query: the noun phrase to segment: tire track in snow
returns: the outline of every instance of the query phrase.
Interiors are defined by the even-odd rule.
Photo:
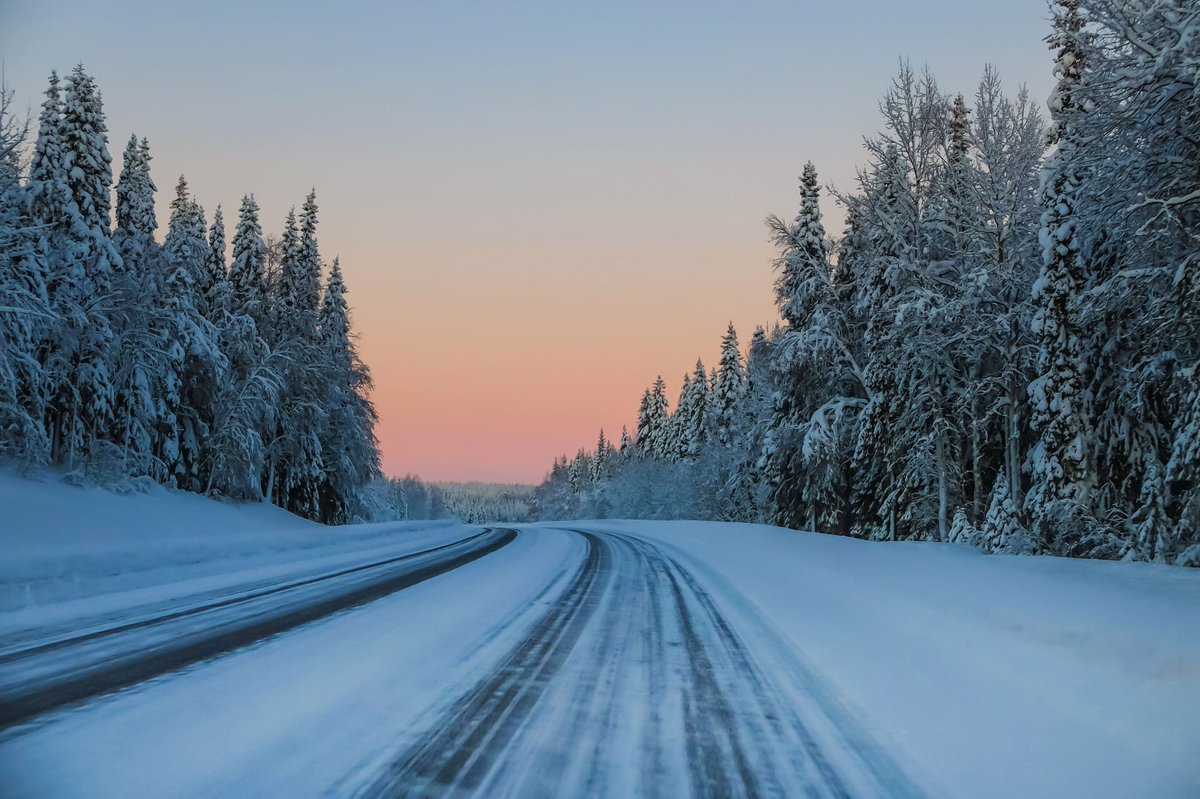
[[[496,670],[452,704],[446,712],[357,793],[363,797],[482,796],[808,796],[812,797],[919,796],[919,792],[788,652],[754,639],[765,652],[752,652],[694,576],[656,544],[622,534],[573,531],[587,542],[587,556],[566,590]]]
[[[430,549],[376,561],[111,628],[4,654],[0,659],[0,730],[5,730],[62,707],[115,691],[254,643],[318,619],[371,602],[469,563],[509,544],[518,535],[513,529],[488,529],[473,536]],[[142,636],[150,631],[156,634],[150,646]],[[197,626],[174,631],[183,623]]]

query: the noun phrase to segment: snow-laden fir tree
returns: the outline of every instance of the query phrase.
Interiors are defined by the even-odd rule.
[[[1007,474],[1002,471],[997,475],[991,494],[990,504],[980,532],[983,547],[992,552],[1010,552],[1021,553],[1029,551],[1032,543],[1020,522],[1015,505],[1011,497]]]
[[[155,243],[154,239],[157,223],[154,205],[155,185],[150,175],[150,153],[148,141],[131,134],[124,152],[122,170],[116,186],[116,227],[113,237],[121,254],[125,270],[150,270],[149,257]]]
[[[259,208],[253,196],[248,194],[243,197],[232,243],[232,261],[229,271],[236,312],[247,315],[260,325],[266,323],[269,302],[264,281],[266,249],[259,217]]]
[[[645,429],[639,427],[638,440],[642,441],[644,432],[648,454],[652,457],[661,460],[671,460],[677,449],[673,447],[674,439],[672,433],[671,417],[668,412],[668,401],[666,395],[666,387],[664,379],[659,375],[649,392],[647,407]]]
[[[210,311],[220,293],[223,285],[227,278],[226,257],[226,237],[223,213],[219,204],[214,212],[213,219],[208,231],[208,250],[205,263],[204,314],[211,322],[216,315]]]
[[[319,315],[320,344],[327,373],[326,396],[323,405],[325,412],[322,428],[321,452],[328,453],[321,461],[325,474],[320,490],[320,518],[335,523],[346,522],[356,510],[357,489],[379,474],[379,455],[373,431],[378,416],[368,396],[372,384],[369,370],[359,357],[352,335],[345,283],[339,260],[335,258],[331,267]]]
[[[114,334],[115,368],[113,375],[115,394],[111,439],[121,452],[122,473],[132,476],[152,475],[156,472],[154,458],[157,438],[160,434],[158,386],[167,367],[162,331],[170,326],[163,295],[160,252],[154,236],[157,225],[154,203],[156,188],[150,174],[151,158],[148,141],[131,135],[123,155],[122,171],[116,189],[116,228],[112,237],[121,254],[123,267],[114,280],[114,300],[111,322]]]
[[[678,459],[693,459],[699,456],[707,440],[708,424],[707,413],[710,402],[707,372],[701,360],[698,359],[693,374],[684,376],[679,401],[672,419],[675,439],[674,450]]]
[[[114,394],[111,376],[113,338],[109,317],[114,273],[121,268],[120,256],[112,242],[110,226],[111,158],[108,151],[105,119],[98,90],[91,76],[78,65],[64,82],[61,102],[53,75],[43,109],[30,177],[34,223],[40,226],[39,247],[49,302],[59,322],[47,333],[40,349],[48,390],[47,416],[54,460],[74,466],[91,453],[93,443],[101,439],[112,420]]]
[[[42,374],[36,351],[40,331],[51,318],[45,294],[45,283],[34,249],[35,230],[25,222],[26,195],[21,182],[29,120],[14,113],[14,90],[0,84],[0,456],[42,463],[49,455],[43,424],[45,415]]]
[[[736,331],[731,320],[722,341],[720,361],[717,367],[713,388],[713,424],[716,440],[722,446],[728,448],[735,444],[735,432],[742,412],[741,408],[746,388],[746,380],[745,369]]]
[[[1078,305],[1087,279],[1077,209],[1080,192],[1087,178],[1079,153],[1082,119],[1087,112],[1080,91],[1086,65],[1078,0],[1060,0],[1050,43],[1057,49],[1055,71],[1060,76],[1049,102],[1056,149],[1046,162],[1043,174],[1043,211],[1041,223],[1042,270],[1033,290],[1035,311],[1031,327],[1038,340],[1038,376],[1029,386],[1032,420],[1039,437],[1028,457],[1031,476],[1029,499],[1034,515],[1034,526],[1043,547],[1061,548],[1063,540],[1079,536],[1080,515],[1086,512],[1087,493],[1093,483],[1088,464],[1089,443],[1083,365],[1083,336]]]
[[[212,398],[222,377],[224,359],[217,346],[215,327],[203,316],[204,298],[201,287],[207,284],[209,251],[203,210],[191,195],[185,178],[181,176],[177,184],[163,250],[165,272],[163,282],[166,326],[163,332],[163,349],[168,361],[161,376],[159,457],[169,481],[187,490],[201,490],[207,479],[200,471],[204,460],[202,447],[210,432]]]

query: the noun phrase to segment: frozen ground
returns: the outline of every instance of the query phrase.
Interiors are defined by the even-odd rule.
[[[9,796],[828,796],[1200,796],[1200,573],[1171,568],[1046,559],[986,557],[953,546],[881,545],[760,527],[701,523],[595,522],[486,530],[455,525],[318,528],[267,508],[227,506],[173,493],[126,497],[0,477],[0,500],[9,511],[0,544],[20,556],[0,566],[0,721],[0,793]]]

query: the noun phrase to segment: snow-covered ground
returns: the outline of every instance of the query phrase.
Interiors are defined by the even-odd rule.
[[[15,638],[43,635],[57,628],[73,630],[111,618],[127,621],[136,608],[148,613],[172,605],[319,572],[400,549],[418,549],[463,536],[465,527],[449,522],[414,522],[350,526],[332,529],[305,520],[270,505],[222,503],[193,494],[153,486],[150,493],[117,494],[95,487],[82,488],[63,484],[52,473],[29,479],[0,471],[0,639],[11,644]]]
[[[692,522],[605,522],[602,529],[628,531],[665,544],[728,604],[762,618],[851,705],[876,734],[932,787],[958,797],[1200,797],[1200,570],[1055,558],[988,556],[962,546],[916,543],[881,544],[761,526]]]
[[[739,795],[1039,797],[1198,796],[1200,781],[1200,572],[1167,567],[980,555],[964,548],[924,544],[876,544],[756,526],[682,522],[596,522],[526,526],[451,564],[445,558],[476,541],[479,528],[422,524],[321,528],[267,507],[229,505],[171,492],[127,496],[1,476],[0,673],[6,651],[128,624],[118,641],[150,641],[141,625],[165,611],[208,614],[207,604],[306,581],[317,601],[361,579],[444,562],[389,594],[224,647],[115,692],[75,701],[0,731],[0,795],[19,797],[480,795]],[[265,611],[248,602],[244,622],[253,623]],[[235,621],[241,605],[221,606]]]

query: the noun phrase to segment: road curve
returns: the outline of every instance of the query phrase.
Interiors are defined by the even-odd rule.
[[[586,542],[586,556],[560,597],[535,621],[499,665],[464,694],[445,703],[424,730],[419,731],[352,793],[360,797],[435,797],[676,796],[711,797],[806,796],[810,797],[921,796],[921,792],[801,661],[768,632],[738,630],[694,575],[660,545],[614,532],[570,530]]]
[[[479,533],[432,549],[389,557],[143,619],[42,644],[0,651],[0,731],[64,706],[87,700],[234,650],[341,611],[353,608],[445,573],[492,553],[516,539],[515,529],[488,528]]]

